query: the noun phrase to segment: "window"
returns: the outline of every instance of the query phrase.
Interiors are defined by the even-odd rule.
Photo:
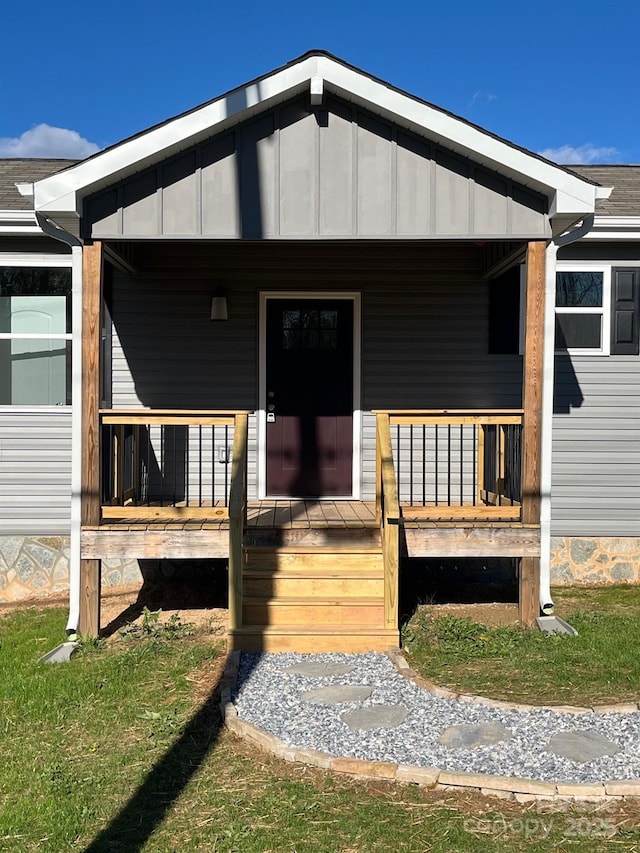
[[[69,405],[71,401],[71,271],[68,267],[62,268],[26,266],[0,267],[0,405]]]
[[[558,270],[556,276],[556,301],[555,334],[556,350],[587,354],[595,353],[608,355],[610,338],[609,331],[611,277],[609,267],[586,269]]]

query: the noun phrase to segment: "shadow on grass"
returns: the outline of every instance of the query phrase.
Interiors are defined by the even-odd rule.
[[[219,740],[222,729],[222,721],[219,708],[220,686],[219,680],[213,687],[206,699],[187,723],[181,736],[152,768],[140,786],[119,812],[85,849],[84,853],[104,853],[116,851],[135,853],[143,848],[157,828],[162,824],[173,804],[177,801]]]

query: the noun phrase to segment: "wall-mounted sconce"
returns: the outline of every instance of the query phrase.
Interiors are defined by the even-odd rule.
[[[224,321],[228,320],[228,310],[227,299],[224,290],[221,286],[216,287],[214,296],[212,298],[210,319],[217,321]]]

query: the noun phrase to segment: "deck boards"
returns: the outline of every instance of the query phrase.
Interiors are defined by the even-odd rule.
[[[375,517],[375,503],[350,500],[266,500],[248,502],[244,543],[253,545],[278,543],[282,545],[298,543],[313,547],[334,546],[338,552],[358,536],[360,544],[371,543],[380,530]],[[229,556],[229,519],[186,518],[180,519],[150,519],[130,517],[121,520],[111,519],[100,525],[84,526],[82,534],[82,556],[100,559],[113,556],[162,557],[200,557]],[[410,507],[405,507],[402,521],[404,544],[408,556],[538,556],[540,552],[540,526],[502,518],[475,520],[454,517],[428,518],[412,517]]]

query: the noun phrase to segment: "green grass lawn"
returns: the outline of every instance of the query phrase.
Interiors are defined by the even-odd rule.
[[[640,586],[618,586],[602,588],[571,588],[554,590],[556,613],[569,621],[578,630],[578,636],[556,635],[550,637],[538,631],[524,631],[518,627],[491,628],[451,614],[438,617],[438,610],[427,605],[420,607],[404,629],[404,649],[414,669],[426,678],[460,691],[480,694],[494,698],[537,704],[567,704],[585,706],[599,703],[640,701]]]
[[[632,803],[579,811],[502,802],[471,793],[436,792],[384,783],[365,784],[310,768],[280,761],[221,730],[215,688],[223,657],[220,639],[203,629],[189,635],[159,631],[143,638],[130,634],[105,646],[90,646],[68,664],[41,665],[36,660],[63,636],[65,613],[58,609],[22,609],[0,619],[0,851],[54,853],[116,851],[158,853],[325,853],[387,853],[391,851],[546,851],[640,851],[639,808]]]

